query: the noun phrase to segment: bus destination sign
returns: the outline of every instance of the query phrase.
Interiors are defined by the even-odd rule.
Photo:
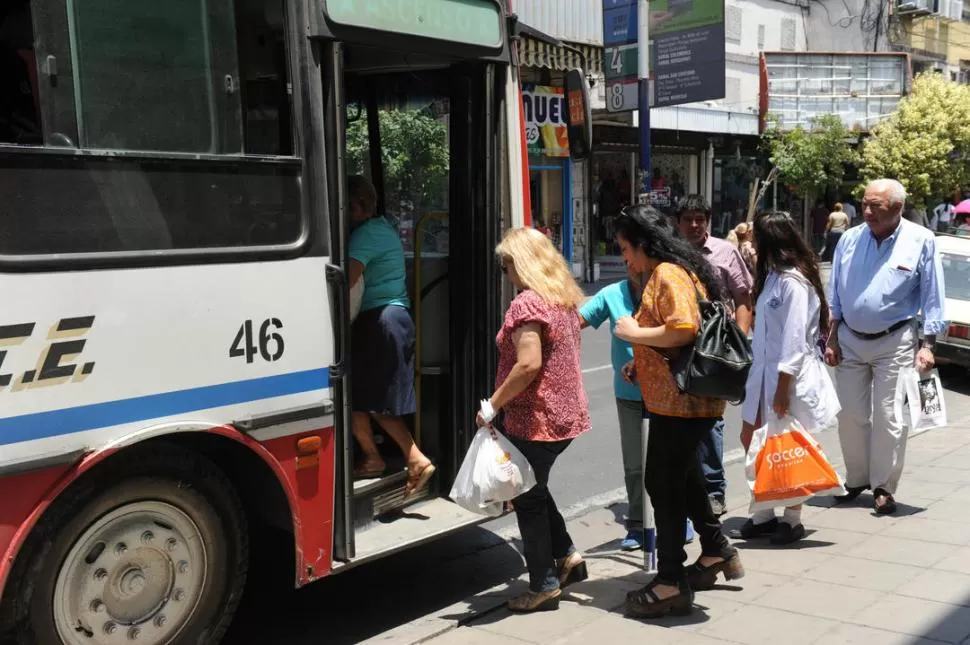
[[[502,16],[499,4],[493,0],[325,0],[326,15],[332,22],[351,27],[370,29],[491,48],[502,47]]]

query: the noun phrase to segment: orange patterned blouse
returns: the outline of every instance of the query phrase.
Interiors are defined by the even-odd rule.
[[[713,418],[722,416],[726,405],[723,400],[684,394],[679,391],[665,358],[658,350],[644,345],[634,344],[634,352],[637,375],[645,406],[650,413],[681,418]],[[663,325],[673,328],[689,328],[696,333],[700,324],[700,314],[693,281],[687,271],[673,263],[660,263],[649,278],[644,289],[640,308],[635,316],[641,327],[655,327]],[[706,297],[706,291],[703,285],[697,284],[701,294]]]

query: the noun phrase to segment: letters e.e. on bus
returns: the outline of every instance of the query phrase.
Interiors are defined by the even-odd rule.
[[[0,137],[0,638],[35,645],[134,642],[153,644],[219,642],[245,586],[252,529],[263,524],[292,534],[292,550],[278,555],[298,586],[483,520],[445,499],[473,432],[477,401],[491,389],[495,365],[494,336],[510,293],[492,251],[506,228],[530,224],[520,88],[509,3],[498,0],[216,0],[172,3],[17,0],[0,5],[0,45],[5,67]],[[353,365],[347,247],[350,230],[346,176],[367,174],[377,189],[382,212],[401,232],[417,335],[413,435],[439,469],[426,490],[405,498],[406,472],[389,449],[386,475],[355,482],[350,375]],[[410,191],[383,166],[384,120],[403,112],[439,128],[449,161],[430,194]],[[425,520],[374,521],[407,505]]]

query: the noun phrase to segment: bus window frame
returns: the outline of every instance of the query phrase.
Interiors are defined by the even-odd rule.
[[[320,72],[308,52],[312,45],[299,27],[303,18],[300,1],[282,0],[284,7],[284,38],[286,46],[287,81],[291,88],[293,156],[124,150],[49,146],[20,146],[6,143],[0,144],[0,153],[15,155],[39,155],[85,157],[100,159],[208,162],[237,167],[254,164],[299,166],[299,211],[300,233],[296,240],[286,244],[82,253],[33,254],[0,254],[0,273],[20,273],[181,266],[239,262],[254,262],[292,259],[305,256],[326,256],[329,251],[329,214],[326,210],[326,200],[318,200],[325,211],[314,217],[316,201],[313,194],[321,189],[314,184],[309,156],[319,146],[311,140],[309,97],[304,92],[307,75]]]

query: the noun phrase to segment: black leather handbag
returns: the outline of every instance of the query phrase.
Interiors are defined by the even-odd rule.
[[[683,347],[677,355],[669,360],[669,366],[679,389],[683,393],[726,400],[737,404],[744,400],[746,382],[753,358],[752,349],[747,337],[736,323],[722,302],[712,302],[703,298],[695,284],[695,290],[701,314],[701,324],[693,345]]]

